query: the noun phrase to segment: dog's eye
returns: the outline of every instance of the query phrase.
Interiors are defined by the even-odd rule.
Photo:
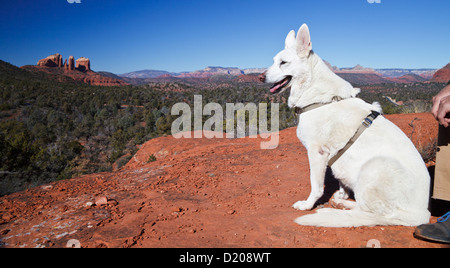
[[[286,61],[281,61],[280,66],[281,66],[287,63]]]

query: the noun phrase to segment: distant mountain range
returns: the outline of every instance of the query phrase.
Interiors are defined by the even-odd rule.
[[[169,76],[179,78],[206,78],[211,76],[220,74],[225,75],[230,75],[234,76],[245,75],[255,73],[261,73],[265,71],[265,68],[258,68],[240,69],[236,67],[227,67],[209,66],[201,70],[190,72],[179,72],[179,73],[160,70],[144,70],[131,72],[117,75],[121,77],[132,78],[139,78],[144,79],[148,78],[169,77]]]
[[[53,76],[54,79],[64,81],[68,79],[79,81],[93,85],[110,86],[117,86],[130,84],[137,85],[146,84],[152,82],[170,82],[181,81],[191,83],[216,82],[226,82],[230,81],[241,82],[259,83],[258,74],[263,73],[267,68],[250,68],[242,69],[235,67],[231,67],[209,66],[203,69],[190,72],[171,72],[163,70],[143,70],[120,74],[115,74],[108,72],[95,72],[89,69],[89,59],[87,59],[88,68],[80,71],[78,67],[62,64],[62,57],[59,53],[48,57],[38,62],[38,66],[34,65],[23,66],[20,68],[35,72],[44,72]],[[389,83],[409,83],[430,81],[431,82],[447,82],[450,78],[450,64],[440,69],[432,69],[428,68],[414,69],[391,68],[377,69],[369,68],[359,65],[349,68],[338,68],[325,61],[328,67],[339,76],[351,83],[355,85]]]
[[[385,69],[375,69],[376,72],[380,74],[384,77],[390,77],[394,78],[399,77],[406,75],[410,75],[412,74],[420,76],[426,79],[429,79],[433,77],[433,74],[438,70],[436,69],[423,68],[421,69],[404,69],[392,68],[389,68]]]
[[[132,78],[139,78],[143,79],[148,78],[155,78],[164,75],[174,75],[177,73],[172,73],[167,71],[157,70],[139,70],[141,71],[137,71],[121,74],[117,75],[121,77]]]
[[[351,83],[358,84],[394,83],[408,83],[428,81],[432,78],[437,69],[421,68],[423,69],[405,69],[397,68],[375,69],[364,67],[360,65],[349,68],[339,68],[330,64],[325,62],[329,67],[334,72]],[[130,83],[143,83],[149,80],[174,81],[181,79],[189,79],[196,78],[209,79],[212,77],[221,77],[232,76],[239,77],[263,73],[267,68],[254,68],[240,69],[236,67],[226,67],[210,66],[200,70],[189,72],[171,72],[160,70],[143,70],[121,74],[117,75]],[[245,78],[240,79],[245,81]]]

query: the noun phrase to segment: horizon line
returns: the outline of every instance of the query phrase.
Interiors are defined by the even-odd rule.
[[[201,71],[207,68],[222,68],[226,69],[231,68],[242,70],[253,69],[266,69],[270,67],[244,67],[244,68],[233,66],[207,65],[202,69],[187,70],[181,71],[173,71],[161,69],[153,69],[150,67],[144,69],[122,72],[114,72],[106,70],[98,69],[97,72],[107,72],[119,75],[143,71],[160,71],[179,74],[184,73],[188,73],[192,72]],[[380,68],[370,67],[359,64],[357,64],[351,67],[339,67],[330,63],[332,67],[336,67],[342,70],[345,69],[350,69],[354,68],[359,65],[364,68],[372,69],[377,70],[393,70],[397,69],[408,70],[438,70],[446,66],[438,67],[426,67],[414,68],[406,67],[408,68],[402,67],[384,67]],[[5,60],[1,60],[18,67],[27,66],[27,65],[36,66],[36,64],[26,64],[19,66]],[[91,64],[91,69],[94,70],[92,67],[92,61]],[[95,62],[94,65],[95,67]]]
[[[202,69],[198,69],[190,71],[172,71],[161,69],[152,69],[148,68],[139,70],[131,71],[120,73],[113,73],[118,75],[122,74],[126,74],[135,72],[150,71],[159,71],[171,73],[175,74],[188,73],[192,72],[201,71],[207,68],[217,68],[232,69],[230,68],[242,70],[255,69],[267,69],[270,67],[248,67],[244,68],[228,66],[207,66]],[[438,70],[444,67],[445,67],[445,65],[441,67],[423,67],[417,68],[389,67],[384,67],[380,68],[368,67],[358,64],[352,67],[342,67],[332,66],[338,68],[341,70],[352,69],[359,65],[363,67],[368,69],[379,70],[434,70]],[[100,70],[104,72],[108,72],[110,71]]]

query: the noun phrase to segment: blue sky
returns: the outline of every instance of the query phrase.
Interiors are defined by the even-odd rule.
[[[62,54],[64,59],[71,55],[76,57],[90,57],[92,70],[121,73],[145,69],[154,69],[178,72],[202,69],[207,66],[217,66],[245,68],[270,66],[274,55],[283,48],[286,34],[292,29],[298,30],[302,23],[308,23],[311,33],[313,48],[318,55],[337,67],[351,67],[357,64],[374,68],[440,68],[450,62],[450,0],[383,0],[379,3],[370,4],[367,0],[160,0],[83,0],[79,3],[70,4],[67,0],[2,0],[0,4],[0,59],[18,66],[36,64],[38,60],[54,53]]]

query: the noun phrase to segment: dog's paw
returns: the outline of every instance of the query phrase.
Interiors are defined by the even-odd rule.
[[[332,207],[336,209],[347,210],[347,209],[344,205],[344,204],[338,201],[335,200],[337,199],[333,199],[329,201],[329,203],[331,206]]]
[[[337,191],[333,194],[333,199],[338,200],[344,200],[349,198],[349,194],[343,189],[341,189]]]
[[[314,204],[311,205],[309,202],[305,201],[299,201],[295,203],[292,207],[299,210],[311,210]]]

